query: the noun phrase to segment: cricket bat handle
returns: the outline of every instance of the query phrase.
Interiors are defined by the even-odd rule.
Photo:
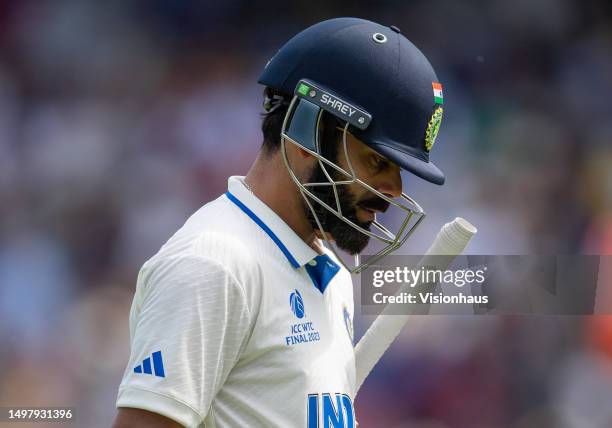
[[[356,379],[356,392],[359,390],[365,379],[400,332],[412,315],[389,315],[386,307],[375,320],[355,347]],[[451,222],[444,225],[438,233],[434,241],[424,256],[418,264],[417,268],[423,266],[435,267],[436,269],[445,270],[455,257],[461,253],[477,230],[472,224],[461,218],[457,218]],[[410,287],[406,284],[399,289],[398,293],[406,291]],[[438,257],[444,255],[449,257]]]

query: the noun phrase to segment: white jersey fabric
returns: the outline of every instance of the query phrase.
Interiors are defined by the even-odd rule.
[[[355,365],[352,339],[353,293],[351,277],[329,250],[320,256],[268,207],[245,187],[243,177],[230,177],[228,192],[199,209],[140,270],[130,316],[131,356],[118,392],[117,407],[139,408],[158,413],[189,427],[300,427],[315,428],[356,426],[352,402],[355,392]]]

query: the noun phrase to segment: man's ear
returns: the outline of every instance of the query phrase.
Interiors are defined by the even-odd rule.
[[[301,160],[305,160],[311,158],[315,159],[314,158],[314,156],[306,150],[300,146],[296,144],[294,144],[287,142],[286,144],[287,152],[289,156],[294,156]]]
[[[298,156],[303,159],[307,159],[308,158],[313,157],[313,155],[301,147],[299,146],[295,146],[297,150]]]
[[[299,145],[288,142],[285,144],[288,163],[295,175],[302,180],[307,178],[311,172],[316,162],[316,158],[310,153]]]

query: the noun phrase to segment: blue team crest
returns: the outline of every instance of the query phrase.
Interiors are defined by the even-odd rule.
[[[305,314],[304,303],[301,295],[297,289],[290,294],[290,300],[289,298],[290,306],[292,311],[298,319],[303,318]]]
[[[346,305],[346,303],[343,307],[343,315],[345,326],[347,330],[347,332],[351,340],[352,343],[353,339],[353,325],[351,316]]]

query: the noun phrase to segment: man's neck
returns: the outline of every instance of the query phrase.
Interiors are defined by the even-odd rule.
[[[321,245],[305,213],[304,202],[299,190],[290,176],[279,152],[272,154],[266,154],[260,153],[251,167],[245,179],[248,186],[255,196],[263,202],[271,209],[305,242],[318,253],[322,253]]]

